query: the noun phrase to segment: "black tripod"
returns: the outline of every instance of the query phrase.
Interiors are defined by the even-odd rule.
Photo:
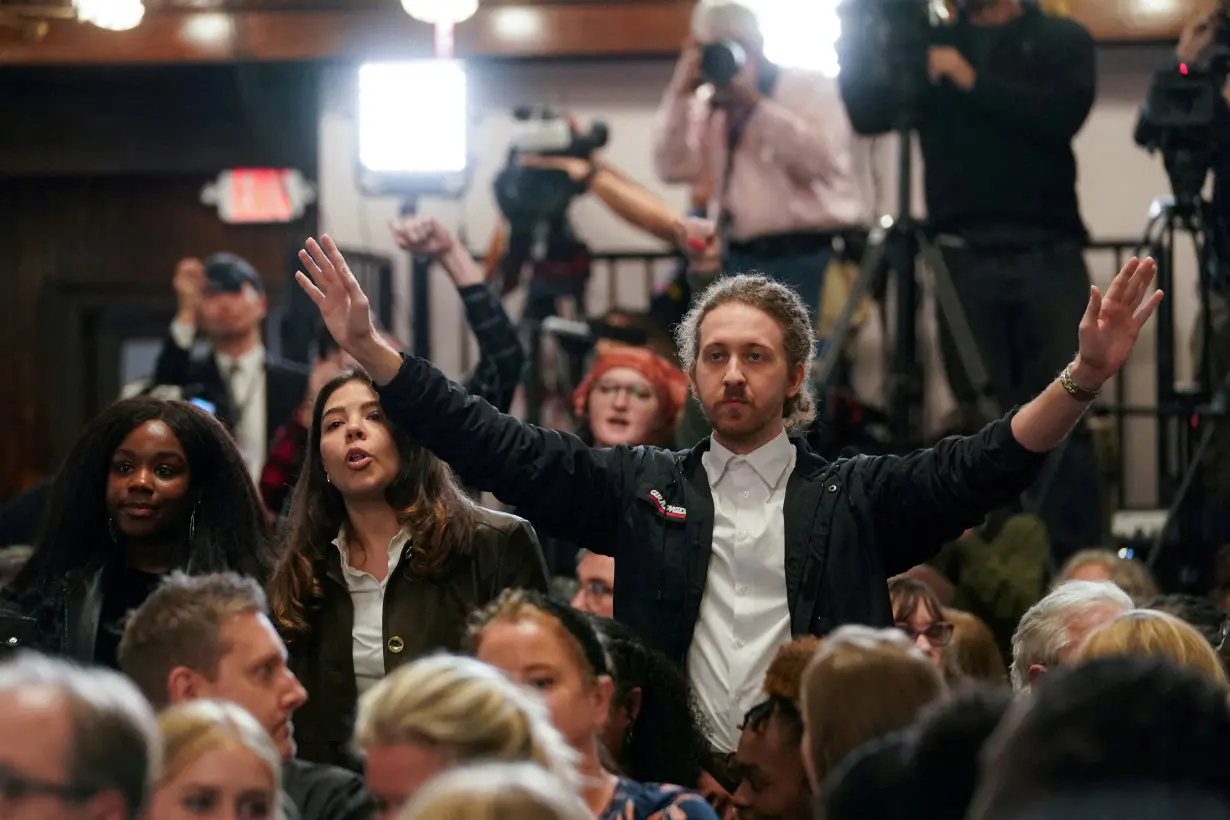
[[[922,378],[917,353],[917,316],[920,298],[916,264],[920,255],[933,274],[937,304],[951,332],[964,369],[979,398],[979,409],[989,420],[1000,416],[990,381],[960,299],[941,253],[912,214],[910,206],[913,180],[912,128],[897,128],[899,145],[898,218],[886,217],[872,230],[859,273],[829,339],[814,380],[820,396],[830,395],[857,310],[864,299],[874,293],[883,276],[895,284],[895,321],[889,345],[888,413],[890,434],[895,442],[919,443],[924,439]]]
[[[1230,375],[1213,395],[1208,405],[1195,408],[1192,415],[1200,420],[1201,432],[1197,445],[1172,497],[1162,526],[1157,533],[1151,546],[1146,562],[1150,569],[1155,569],[1160,558],[1164,554],[1169,534],[1181,520],[1193,489],[1197,486],[1197,481],[1210,445],[1216,433],[1220,421],[1230,415]]]
[[[1203,238],[1209,205],[1197,194],[1180,192],[1179,196],[1159,197],[1151,203],[1141,241],[1135,250],[1136,257],[1146,252],[1153,257],[1157,265],[1156,286],[1168,294],[1174,294],[1175,237],[1187,233],[1196,251],[1202,312],[1203,333],[1197,402],[1210,402],[1212,383],[1209,349],[1212,328],[1209,310],[1209,276]],[[1191,396],[1185,402],[1176,385],[1174,299],[1168,298],[1158,306],[1156,316],[1156,405],[1159,424],[1156,455],[1159,473],[1159,499],[1162,504],[1171,504],[1184,475],[1180,443],[1182,422],[1191,412]]]

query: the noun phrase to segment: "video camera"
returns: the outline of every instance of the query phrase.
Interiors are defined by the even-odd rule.
[[[951,21],[950,13],[942,0],[845,0],[837,7],[842,30],[836,45],[841,71],[838,77],[839,87],[853,126],[858,133],[873,136],[891,131],[917,127],[923,98],[928,85],[928,51],[935,39],[935,30]]]
[[[572,199],[584,191],[584,186],[573,182],[564,171],[523,167],[519,163],[519,157],[524,154],[571,157],[587,159],[607,144],[609,132],[605,122],[594,122],[587,132],[580,131],[574,121],[546,107],[521,107],[514,110],[514,116],[518,124],[509,152],[507,162],[495,179],[494,190],[498,206],[507,220],[513,225],[552,221],[562,217]]]
[[[1215,156],[1219,122],[1218,107],[1225,105],[1221,93],[1230,65],[1230,21],[1223,21],[1213,53],[1205,66],[1182,64],[1164,69],[1154,75],[1134,135],[1136,143],[1151,152],[1160,151],[1177,202],[1188,204],[1199,198]]]

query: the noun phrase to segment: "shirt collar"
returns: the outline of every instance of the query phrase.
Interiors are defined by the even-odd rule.
[[[730,466],[738,460],[745,461],[770,488],[777,488],[793,464],[795,453],[795,449],[783,428],[777,436],[751,453],[744,455],[735,454],[714,438],[711,438],[709,450],[705,453],[703,461],[710,476],[712,485],[716,485],[722,478]]]
[[[354,572],[349,562],[349,556],[346,546],[346,528],[344,523],[331,543],[337,548],[341,557],[341,564],[344,571]],[[402,552],[410,540],[410,533],[403,527],[388,544],[388,555],[392,558],[400,558]]]
[[[217,363],[220,369],[224,371],[235,369],[241,372],[249,372],[257,365],[264,360],[266,352],[264,346],[259,344],[237,357],[233,357],[220,353],[215,353]]]

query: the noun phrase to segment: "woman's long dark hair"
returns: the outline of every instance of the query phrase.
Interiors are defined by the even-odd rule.
[[[342,495],[328,480],[320,455],[322,417],[327,401],[340,386],[356,381],[372,386],[371,378],[361,371],[346,371],[324,385],[315,400],[303,471],[294,488],[280,561],[269,587],[270,602],[277,624],[289,640],[308,630],[306,615],[309,602],[323,595],[313,564],[326,554],[347,516]],[[439,576],[454,556],[470,552],[474,522],[472,502],[462,492],[448,466],[385,419],[400,455],[400,471],[386,490],[386,497],[415,546],[408,565],[412,571],[426,577]]]
[[[188,542],[188,520],[179,523],[185,529],[183,542],[172,555],[172,566],[194,572],[234,571],[265,581],[274,565],[267,520],[244,462],[227,430],[212,416],[188,402],[138,397],[120,401],[107,408],[86,427],[63,463],[50,490],[42,530],[33,556],[11,586],[15,592],[38,588],[50,580],[83,569],[98,568],[118,556],[120,547],[112,539],[106,502],[107,478],[116,449],[135,428],[150,421],[163,421],[174,433],[185,453],[191,476],[190,492],[194,500],[191,546]]]
[[[627,705],[633,689],[641,689],[640,708],[618,757],[618,764],[628,777],[643,782],[668,783],[695,789],[703,771],[708,771],[713,761],[702,718],[691,689],[681,667],[662,654],[650,648],[636,635],[618,622],[596,616],[589,616],[604,638],[614,666],[615,691],[612,701],[612,707]]]

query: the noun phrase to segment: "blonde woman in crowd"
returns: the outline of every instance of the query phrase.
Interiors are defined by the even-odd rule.
[[[418,660],[386,677],[360,700],[354,739],[364,755],[366,783],[376,802],[378,820],[393,818],[427,781],[457,765],[487,762],[536,764],[575,795],[579,787],[573,752],[551,723],[544,704],[495,669],[471,658],[441,655]]]
[[[959,677],[995,684],[1005,684],[1008,679],[1008,672],[993,633],[987,624],[973,614],[961,610],[945,608],[944,619],[953,625],[953,634],[947,651],[950,662]]]
[[[826,777],[837,768],[844,758],[860,746],[911,725],[922,708],[941,697],[946,690],[945,679],[936,663],[897,629],[874,629],[862,626],[844,626],[827,636],[804,672],[800,695],[804,726],[802,750],[814,792],[819,790]]]
[[[445,774],[428,785],[403,811],[398,820],[592,820],[592,816],[583,801],[558,780],[540,768],[530,764],[489,764],[461,768]]]
[[[1074,657],[1076,663],[1094,658],[1115,655],[1152,656],[1168,660],[1178,666],[1192,670],[1219,686],[1230,688],[1225,670],[1216,652],[1205,638],[1193,627],[1173,615],[1152,610],[1135,610],[1124,614],[1100,626],[1089,634]]]
[[[267,733],[255,719],[239,706],[219,701],[196,700],[168,709],[158,718],[164,744],[164,767],[150,806],[149,818],[159,820],[200,820],[204,818],[234,818],[238,820],[265,820],[278,817],[281,811],[281,756]]]
[[[1067,560],[1053,584],[1052,589],[1065,581],[1074,580],[1097,581],[1111,581],[1130,596],[1137,607],[1144,606],[1158,595],[1158,586],[1147,566],[1142,562],[1124,558],[1109,550],[1100,549],[1078,551]]]

